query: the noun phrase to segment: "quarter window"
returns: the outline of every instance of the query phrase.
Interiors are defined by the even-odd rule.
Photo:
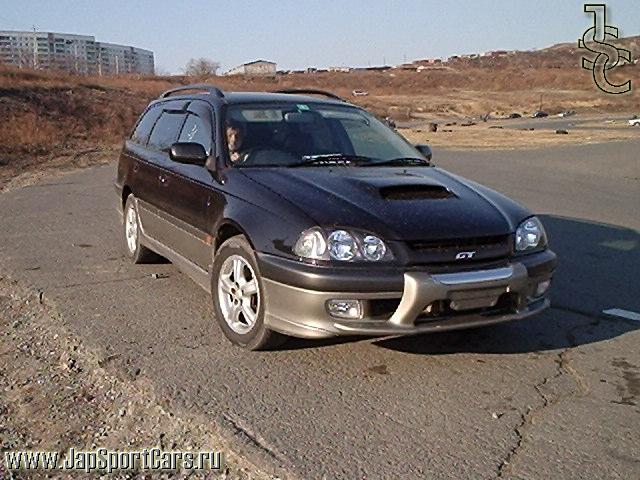
[[[186,114],[182,113],[177,113],[163,112],[161,116],[153,128],[149,141],[149,145],[160,150],[168,149],[171,145],[177,141],[180,130],[185,120]]]
[[[132,140],[143,145],[147,144],[151,130],[162,112],[162,109],[158,107],[151,107],[143,116],[138,123],[131,137]]]

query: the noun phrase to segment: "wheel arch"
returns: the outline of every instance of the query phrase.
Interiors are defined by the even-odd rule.
[[[255,247],[250,237],[244,229],[236,222],[226,218],[219,226],[214,237],[213,247],[214,253],[218,251],[220,246],[228,239],[238,235],[243,235],[247,240],[254,251],[255,251]]]
[[[122,189],[121,202],[122,207],[124,211],[124,209],[127,199],[133,192],[131,188],[127,185],[125,184]]]

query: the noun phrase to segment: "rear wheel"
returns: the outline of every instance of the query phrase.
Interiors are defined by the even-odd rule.
[[[220,247],[214,259],[212,275],[212,294],[215,313],[221,328],[228,339],[235,344],[252,350],[269,349],[282,344],[286,337],[265,327],[264,323],[265,309],[265,294],[255,256],[252,248],[244,236],[236,236],[224,242]]]
[[[139,215],[137,209],[137,204],[134,196],[130,193],[125,203],[123,219],[124,249],[127,256],[135,263],[146,263],[155,260],[157,257],[153,252],[140,243],[141,230],[140,226]]]

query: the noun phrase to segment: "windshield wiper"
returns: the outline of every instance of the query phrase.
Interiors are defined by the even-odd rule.
[[[409,157],[400,157],[395,159],[386,160],[378,162],[372,162],[366,165],[371,167],[384,166],[399,166],[403,165],[420,166],[431,166],[431,163],[427,160],[423,158]]]
[[[363,156],[353,155],[341,153],[332,153],[330,154],[308,155],[302,157],[302,161],[300,162],[288,165],[290,167],[297,167],[319,165],[317,166],[330,165],[361,165],[371,163],[371,158]]]

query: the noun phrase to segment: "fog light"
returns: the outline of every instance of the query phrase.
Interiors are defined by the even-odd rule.
[[[334,299],[326,301],[326,308],[328,312],[332,317],[350,319],[358,319],[362,317],[362,305],[359,300],[343,299]]]
[[[545,293],[546,293],[550,286],[551,280],[547,280],[542,282],[538,283],[535,294],[537,297],[541,296]]]

